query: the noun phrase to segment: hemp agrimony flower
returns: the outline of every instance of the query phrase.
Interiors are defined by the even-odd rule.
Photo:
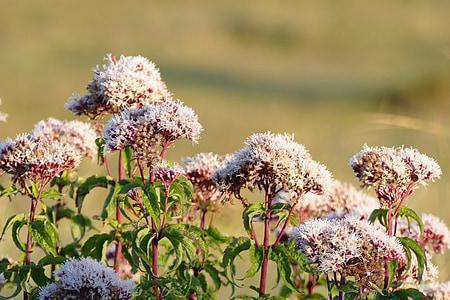
[[[66,104],[66,108],[71,111],[76,115],[85,115],[94,118],[104,113],[115,113],[124,109],[137,108],[165,101],[170,95],[164,82],[162,81],[160,73],[154,63],[141,56],[125,56],[121,55],[118,59],[109,53],[105,58],[106,63],[102,67],[98,66],[94,68],[94,76],[87,86],[87,94],[80,96],[75,96]]]
[[[421,292],[429,299],[438,300],[445,300],[450,299],[450,281],[443,283],[432,283],[421,285],[420,288]]]
[[[194,202],[200,202],[215,201],[219,199],[221,193],[217,190],[217,186],[213,178],[216,171],[224,166],[227,156],[222,156],[211,153],[200,153],[191,157],[187,157],[184,161],[185,177],[193,184],[194,190],[193,198]]]
[[[61,172],[77,167],[80,161],[80,156],[73,146],[55,141],[24,134],[17,136],[15,140],[8,139],[0,144],[0,169],[12,175],[14,181],[23,184],[28,180],[35,182],[39,181],[46,182],[50,181],[53,177],[58,176]]]
[[[176,139],[186,139],[197,142],[203,129],[198,120],[198,117],[193,110],[177,100],[178,101],[166,101],[156,105],[148,106],[138,109],[126,110],[112,117],[108,122],[104,130],[104,136],[107,149],[110,151],[122,150],[127,146],[131,146],[135,152],[136,157],[145,162],[151,162],[159,153],[159,148],[162,147],[161,151],[165,151]]]
[[[215,175],[215,180],[223,191],[227,191],[233,193],[240,198],[240,193],[243,188],[264,190],[269,185],[275,191],[284,191],[299,196],[309,192],[320,194],[327,192],[332,184],[331,173],[322,165],[317,162],[312,160],[310,155],[303,145],[297,144],[294,140],[292,135],[273,134],[269,132],[254,134],[247,139],[245,143],[245,147],[232,155],[223,168],[219,169]]]
[[[73,145],[74,147],[81,156],[85,157],[94,158],[97,154],[97,146],[95,142],[97,136],[96,132],[89,123],[78,121],[61,121],[50,117],[48,120],[37,123],[32,132],[33,136],[47,139],[51,141],[57,141],[63,144]]]
[[[350,164],[363,187],[374,187],[378,197],[382,201],[388,203],[395,203],[410,195],[419,184],[423,185],[440,177],[442,173],[441,169],[434,159],[428,157],[415,149],[401,147],[397,148],[379,147],[370,147],[365,145],[361,151],[353,156],[350,160]]]
[[[406,257],[402,246],[396,238],[388,236],[381,228],[377,227],[366,221],[353,217],[347,217],[343,219],[313,219],[295,228],[290,232],[290,236],[296,243],[298,248],[306,257],[310,265],[319,272],[326,274],[336,272],[345,277],[353,276],[364,290],[371,289],[373,284],[379,287],[383,286],[385,275],[384,268],[386,261],[397,260],[399,266],[404,266],[406,263]]]
[[[109,268],[90,258],[83,258],[79,259],[70,259],[66,261],[59,271],[54,273],[59,280],[55,283],[50,284],[42,288],[39,293],[39,300],[68,299],[91,299],[122,300],[131,299],[133,294],[134,284],[132,281],[124,280],[120,279],[113,269]]]

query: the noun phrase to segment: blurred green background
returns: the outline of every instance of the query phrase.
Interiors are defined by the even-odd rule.
[[[14,1],[0,0],[0,97],[4,100],[0,110],[9,113],[8,123],[0,124],[2,138],[30,130],[37,121],[48,117],[73,118],[62,106],[73,92],[83,93],[93,66],[100,64],[105,53],[147,56],[158,65],[171,91],[198,112],[205,131],[199,144],[180,143],[170,152],[173,160],[202,151],[226,153],[239,149],[244,138],[256,131],[267,131],[295,133],[297,141],[305,144],[315,158],[326,164],[337,178],[357,184],[348,165],[348,159],[365,143],[372,145],[411,145],[436,158],[445,172],[442,179],[420,190],[411,198],[409,205],[421,211],[435,214],[450,223],[450,129],[450,1],[444,1],[270,1],[160,1]],[[242,233],[240,221],[241,207],[237,205],[223,208],[218,219],[226,233]],[[20,199],[12,203],[3,200],[0,210],[0,225],[9,214],[28,209],[28,203]],[[449,254],[435,258],[441,270],[441,280],[450,280]],[[86,212],[92,215],[98,213],[101,197],[91,197]],[[94,163],[85,162],[83,175],[96,168]],[[6,242],[0,242],[0,253],[11,254]]]

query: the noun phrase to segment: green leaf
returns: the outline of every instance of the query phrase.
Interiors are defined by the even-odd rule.
[[[25,253],[27,252],[25,243],[21,242],[20,239],[20,231],[25,224],[27,224],[27,220],[24,218],[21,220],[15,220],[12,226],[12,238],[14,243],[19,250]]]
[[[263,218],[265,214],[265,209],[263,204],[261,203],[255,203],[246,207],[246,208],[243,212],[243,221],[244,227],[248,234],[252,236],[251,228],[250,224],[253,218],[258,217],[259,217]]]
[[[416,221],[420,229],[422,235],[424,231],[424,225],[421,218],[413,209],[406,207],[401,207],[399,210],[399,216],[408,218],[409,221],[409,217],[410,218]]]
[[[391,260],[393,261],[389,261],[387,264],[389,275],[388,283],[388,287],[389,289],[392,285],[392,282],[395,276],[397,270],[398,262],[395,260]]]
[[[145,185],[143,188],[144,192],[143,203],[144,207],[148,212],[155,222],[157,226],[158,228],[160,224],[160,196],[159,189],[157,192],[153,186],[149,185]]]
[[[0,198],[6,196],[6,197],[10,197],[18,193],[18,191],[16,187],[12,186],[5,188],[2,186],[0,186]]]
[[[107,188],[109,183],[113,182],[111,178],[110,177],[102,176],[98,176],[94,175],[87,178],[78,188],[76,194],[75,202],[78,209],[80,212],[84,200],[87,195],[91,192],[91,190],[97,187]]]
[[[412,288],[407,288],[409,289],[402,289],[395,291],[392,295],[394,299],[401,299],[401,300],[405,299],[422,300],[428,299],[423,293],[416,289]]]
[[[262,264],[263,256],[263,248],[261,247],[256,247],[256,245],[252,244],[249,249],[249,253],[251,266],[250,267],[245,274],[245,278],[250,278],[254,276],[258,271],[260,268]]]
[[[59,192],[55,189],[53,188],[51,188],[46,191],[42,193],[41,198],[44,199],[51,199],[56,200],[61,199],[63,198],[63,194]]]
[[[32,265],[31,270],[31,277],[38,286],[44,286],[51,282],[52,280],[45,275],[45,269],[41,266]]]
[[[67,259],[67,258],[59,256],[47,255],[40,259],[37,265],[38,266],[43,267],[49,265],[59,265],[64,263]]]
[[[101,234],[98,234],[91,237],[85,242],[81,249],[81,252],[83,256],[88,256],[96,259],[97,260],[101,260],[103,257],[106,250],[107,245],[114,240],[114,233],[105,233]]]
[[[294,292],[299,292],[292,281],[291,277],[292,273],[291,266],[289,259],[289,255],[287,253],[287,249],[284,244],[280,244],[276,247],[271,249],[269,253],[269,259],[276,262],[278,271],[286,286]]]
[[[402,244],[404,248],[407,248],[411,250],[415,255],[417,260],[418,268],[418,272],[419,282],[421,281],[422,277],[426,264],[426,257],[425,250],[415,241],[407,237],[398,237],[399,240]]]
[[[33,238],[38,244],[45,252],[53,254],[55,256],[57,255],[56,251],[56,247],[58,239],[58,234],[57,230],[52,223],[42,219],[37,219],[31,223],[29,229]]]
[[[12,226],[13,223],[17,221],[21,221],[26,220],[26,218],[25,214],[21,213],[21,214],[14,215],[8,218],[2,230],[1,237],[0,235],[0,240],[3,239],[4,236],[9,227]]]
[[[386,226],[387,226],[387,216],[388,210],[386,209],[375,209],[371,214],[369,217],[369,222],[374,223],[375,219],[379,221],[381,225]]]
[[[242,252],[249,249],[251,245],[251,242],[249,238],[245,237],[238,237],[233,240],[229,246],[225,249],[222,262],[223,265],[226,270],[229,270],[234,261],[236,257],[237,256]]]
[[[131,163],[133,156],[133,152],[131,148],[132,147],[127,146],[123,151],[123,153],[122,157],[125,170],[130,178],[133,170],[132,169]]]
[[[211,264],[207,264],[205,267],[205,271],[208,273],[212,280],[217,290],[221,287],[222,283],[221,279],[220,278],[220,272]]]

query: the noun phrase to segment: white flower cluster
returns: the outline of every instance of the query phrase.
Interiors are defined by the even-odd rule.
[[[15,182],[24,183],[27,179],[36,182],[40,180],[45,182],[58,175],[63,171],[72,169],[78,166],[80,161],[80,155],[72,145],[64,144],[57,141],[37,137],[30,135],[18,135],[15,140],[9,139],[0,144],[0,169],[12,175]]]
[[[359,216],[365,219],[369,217],[371,212],[379,206],[378,201],[365,193],[358,190],[352,185],[336,180],[334,180],[329,194],[322,195],[308,194],[297,204],[297,209],[301,214],[304,220],[315,218],[327,217],[334,218],[341,218],[348,215],[352,215]]]
[[[367,221],[352,217],[347,217],[343,219],[313,219],[293,229],[290,233],[290,238],[295,240],[298,248],[306,257],[310,265],[318,271],[327,274],[333,272],[337,272],[346,277],[353,276],[364,290],[370,289],[372,283],[382,288],[384,280],[384,266],[386,261],[391,260],[397,260],[400,267],[406,265],[406,257],[401,244],[395,237],[388,236],[384,230],[373,225]]]
[[[184,173],[184,171],[179,165],[175,164],[171,166],[168,165],[166,161],[163,161],[159,163],[154,167],[154,173],[155,179],[160,180],[167,187],[169,187],[178,177]]]
[[[97,135],[95,131],[89,123],[78,121],[61,121],[50,117],[48,120],[37,123],[32,132],[32,135],[41,138],[45,138],[51,141],[57,141],[63,144],[73,145],[80,155],[83,157],[95,158],[97,154],[97,147],[95,142]]]
[[[155,149],[163,143],[169,144],[178,139],[186,139],[197,142],[203,129],[194,110],[186,106],[180,101],[166,101],[156,105],[148,106],[138,109],[126,110],[112,117],[108,122],[104,130],[104,135],[106,146],[109,151],[121,150],[127,146],[131,146],[135,152],[136,156],[144,161],[148,161],[157,154]]]
[[[443,253],[450,248],[450,233],[449,229],[443,221],[437,217],[433,215],[429,214],[422,214],[421,218],[424,225],[424,231],[422,236],[420,230],[419,225],[414,222],[410,224],[404,219],[400,219],[398,223],[398,229],[399,235],[409,237],[415,240],[423,247],[429,252],[433,252],[437,254]]]
[[[404,274],[402,279],[403,283],[402,282],[403,287],[412,287],[417,288],[418,284],[423,283],[421,284],[436,282],[439,276],[439,271],[437,267],[432,262],[430,255],[426,255],[426,263],[424,271],[420,280],[419,275],[419,269],[417,259],[414,254],[411,258],[411,264],[409,270]]]
[[[320,194],[327,192],[331,186],[332,182],[332,176],[325,166],[317,162],[312,160],[310,155],[304,146],[296,143],[292,135],[282,134],[274,134],[268,132],[264,133],[253,134],[245,142],[245,147],[231,156],[222,168],[217,171],[214,178],[221,190],[233,193],[240,198],[241,188],[257,189],[262,190],[270,188],[272,194],[277,190],[281,190],[299,196],[309,192]]]
[[[54,274],[60,279],[55,283],[50,284],[40,289],[39,296],[39,300],[70,299],[93,299],[116,300],[124,300],[132,298],[134,287],[134,282],[120,279],[115,272],[111,269],[90,258],[84,258],[80,259],[70,259],[66,261],[59,271]]]
[[[440,177],[442,173],[441,169],[435,160],[421,153],[417,149],[400,147],[399,148],[379,147],[370,147],[365,145],[361,151],[353,156],[350,160],[350,164],[363,187],[374,187],[379,198],[389,203],[393,203],[406,196],[419,184],[425,185],[428,182]]]
[[[212,153],[200,153],[191,157],[187,157],[184,161],[185,176],[190,180],[194,188],[193,200],[196,202],[213,201],[217,200],[220,194],[217,189],[216,183],[214,182],[213,177],[216,171],[224,166],[228,156],[222,156]]]
[[[94,118],[103,113],[114,113],[124,109],[136,108],[164,101],[171,97],[164,82],[162,81],[160,73],[155,64],[150,61],[146,58],[141,56],[125,56],[121,55],[118,60],[115,56],[110,54],[105,57],[106,63],[101,67],[97,66],[94,70],[94,76],[87,86],[87,94],[82,96],[75,96],[66,104],[66,108],[71,111],[76,115],[87,115]]]
[[[450,299],[450,281],[443,283],[433,283],[422,285],[420,288],[421,292],[429,299],[438,300],[446,300]]]

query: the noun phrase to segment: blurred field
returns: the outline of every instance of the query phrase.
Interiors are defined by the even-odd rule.
[[[328,165],[336,177],[357,184],[346,161],[365,143],[373,145],[412,145],[436,158],[445,172],[441,180],[417,192],[410,202],[411,207],[440,216],[450,224],[450,117],[450,1],[443,1],[288,1],[279,2],[215,1],[196,1],[195,5],[182,1],[151,2],[147,1],[120,2],[116,1],[15,1],[0,0],[0,97],[4,100],[0,110],[9,113],[8,122],[0,125],[2,138],[30,130],[35,122],[48,117],[73,118],[62,106],[73,92],[82,93],[91,75],[90,68],[101,62],[105,53],[134,55],[141,54],[152,59],[160,68],[163,76],[174,94],[196,110],[206,130],[199,145],[181,144],[171,151],[171,158],[175,159],[201,151],[230,152],[240,148],[245,137],[256,131],[293,132],[298,141],[305,144],[316,158]],[[241,233],[240,206],[223,209],[220,218],[228,233]],[[5,199],[0,211],[0,225],[9,214],[27,207],[27,203],[7,203]],[[438,257],[442,280],[450,280],[450,255]],[[99,202],[92,198],[89,203],[93,214],[98,212]],[[0,253],[10,253],[4,243],[0,243]],[[92,169],[95,164],[86,163],[85,169]]]

